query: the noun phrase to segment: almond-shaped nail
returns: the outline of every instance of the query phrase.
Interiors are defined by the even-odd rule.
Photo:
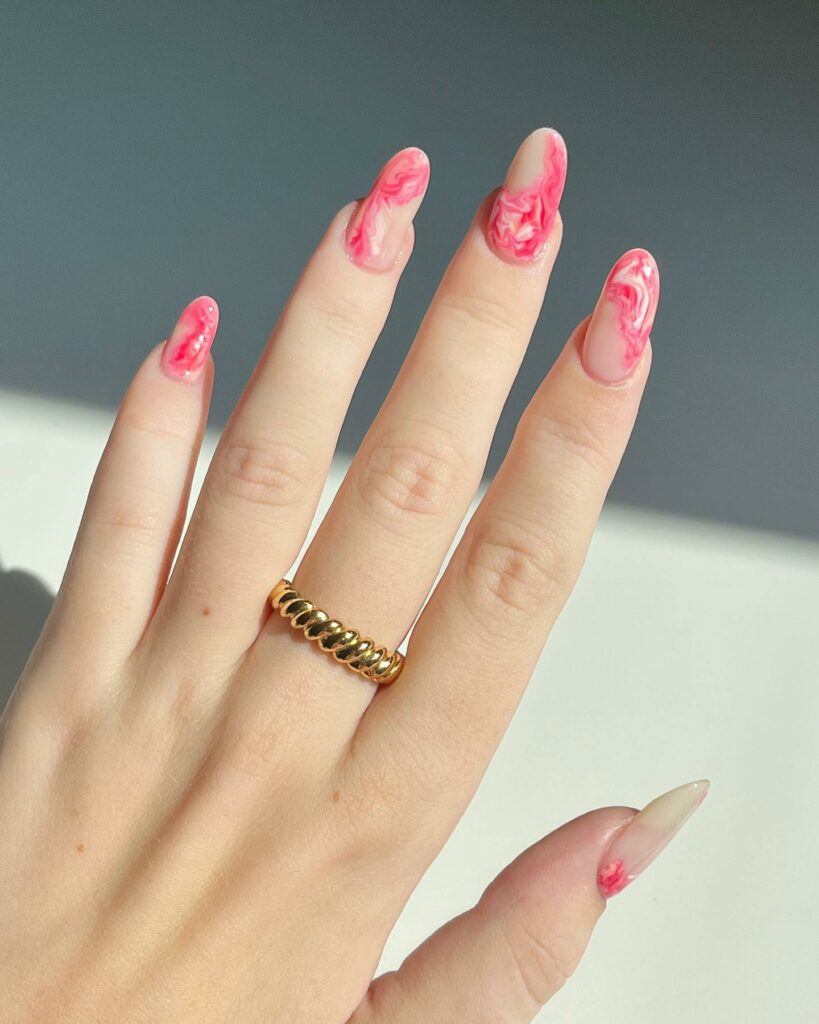
[[[505,182],[497,196],[486,229],[487,242],[497,256],[509,262],[528,262],[536,258],[543,250],[553,227],[565,184],[567,169],[567,152],[565,143],[559,133],[552,129],[542,128],[529,135],[520,146],[509,168]]]
[[[217,331],[219,316],[219,310],[216,301],[208,296],[201,296],[193,301],[183,310],[172,333],[166,342],[161,355],[161,367],[169,377],[187,382],[194,382],[200,376]]]
[[[597,880],[602,897],[608,898],[622,891],[655,859],[700,805],[707,795],[710,783],[706,780],[699,780],[676,788],[652,801],[616,834],[600,862]]]
[[[627,252],[617,260],[607,279],[586,334],[582,357],[584,365],[590,376],[604,383],[617,383],[627,378],[637,364],[652,330],[660,293],[659,272],[655,260],[646,250],[637,248]]]
[[[401,151],[389,160],[377,177],[369,193],[359,204],[352,216],[346,231],[345,244],[350,257],[357,265],[374,270],[385,270],[392,266],[398,257],[410,226],[422,202],[429,182],[430,168],[428,157],[422,150],[412,147]]]

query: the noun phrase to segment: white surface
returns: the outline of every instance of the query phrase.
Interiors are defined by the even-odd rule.
[[[602,804],[642,804],[670,787],[706,775],[714,782],[710,798],[665,853],[630,890],[612,901],[578,973],[542,1015],[542,1020],[591,1024],[727,1024],[803,1024],[819,1017],[817,914],[819,907],[819,829],[817,769],[819,550],[808,544],[611,508],[605,513],[580,584],[550,641],[527,696],[470,810],[413,897],[388,944],[383,964],[391,967],[437,926],[475,901],[487,882],[524,847],[577,813]],[[112,415],[0,392],[0,558],[4,567],[26,570],[56,589]]]

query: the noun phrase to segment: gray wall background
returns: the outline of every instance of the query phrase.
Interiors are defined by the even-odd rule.
[[[223,309],[212,422],[222,425],[306,256],[335,208],[365,191],[384,158],[408,143],[425,147],[433,163],[432,187],[417,222],[418,244],[390,321],[348,417],[341,443],[353,449],[394,376],[437,278],[482,196],[501,180],[519,139],[540,124],[555,125],[568,140],[571,173],[562,206],[566,238],[539,329],[502,421],[488,470],[495,470],[522,408],[573,325],[591,309],[608,266],[626,248],[642,244],[656,253],[663,275],[663,300],[654,333],[655,363],[640,422],[612,495],[620,502],[819,537],[817,275],[819,131],[819,3],[796,0],[665,3],[521,2],[208,2],[58,3],[4,0],[0,4],[0,386],[113,407],[148,347],[166,335],[184,302],[204,291],[216,295]]]

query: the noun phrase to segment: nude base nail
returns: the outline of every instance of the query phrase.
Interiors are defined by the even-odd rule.
[[[600,862],[597,880],[600,893],[607,899],[625,889],[659,854],[677,833],[706,797],[710,784],[707,780],[700,780],[676,788],[652,801],[618,832]]]

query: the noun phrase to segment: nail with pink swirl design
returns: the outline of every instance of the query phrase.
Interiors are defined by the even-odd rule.
[[[659,272],[654,258],[645,249],[632,249],[619,258],[610,272],[587,331],[582,354],[583,363],[589,375],[604,383],[617,383],[628,377],[638,362],[651,332],[659,300]]]
[[[345,242],[350,257],[358,265],[368,269],[382,271],[392,267],[399,255],[411,224],[421,204],[429,182],[430,167],[428,158],[422,150],[411,147],[401,151],[391,158],[381,171],[367,196],[360,202],[347,227]]]
[[[497,256],[509,262],[520,263],[530,262],[542,252],[551,233],[565,184],[567,169],[567,153],[565,143],[560,134],[552,129],[541,128],[534,132],[522,143],[511,164],[504,184],[497,196],[486,229],[487,242]]]
[[[205,364],[217,330],[219,318],[219,310],[216,301],[208,296],[201,296],[189,304],[183,311],[172,333],[166,342],[162,351],[160,363],[162,369],[169,377],[191,383],[198,379]]]

